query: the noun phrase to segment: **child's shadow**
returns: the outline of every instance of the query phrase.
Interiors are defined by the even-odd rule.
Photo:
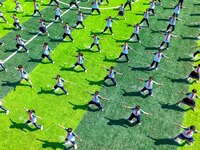
[[[54,150],[61,149],[63,149],[64,150],[65,148],[63,144],[65,143],[63,142],[50,142],[46,140],[37,139],[35,140],[43,142],[42,147],[43,148],[50,148]]]
[[[84,104],[80,105],[74,104],[70,102],[68,103],[71,104],[73,106],[73,110],[78,110],[79,109],[83,110],[87,110],[88,106],[88,104]]]
[[[50,94],[59,95],[57,96],[65,95],[65,93],[56,93],[55,94],[54,89],[48,90],[44,90],[41,86],[41,91],[40,91],[36,94]]]
[[[130,124],[132,123],[129,123],[127,119],[122,119],[124,118],[118,119],[112,119],[105,117],[103,117],[109,121],[107,124],[110,126],[116,125],[117,126],[121,126],[126,128],[135,126],[136,124],[137,123]]]
[[[77,70],[72,67],[68,68],[67,68],[60,66],[61,67],[60,71],[70,71],[78,73],[83,72],[85,71],[83,70]]]
[[[26,132],[25,128],[26,129],[30,131],[35,131],[39,129],[35,128],[31,128],[27,125],[24,123],[20,123],[14,122],[11,118],[10,120],[12,124],[11,126],[10,124],[10,128],[13,129],[18,129],[23,131]]]
[[[167,109],[177,111],[184,112],[190,110],[190,108],[186,109],[180,108],[182,107],[177,106],[177,104],[172,104],[166,103],[168,104],[164,104],[160,102],[158,103],[160,104],[162,109]]]
[[[135,92],[128,92],[124,90],[126,89],[122,89],[124,93],[121,95],[126,96],[135,96],[139,97],[146,98],[149,96],[148,94],[144,95],[142,95],[139,91]]]

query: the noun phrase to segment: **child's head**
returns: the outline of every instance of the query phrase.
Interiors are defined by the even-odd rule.
[[[194,89],[193,88],[192,93],[197,93],[197,91],[198,90]]]
[[[195,131],[195,126],[190,126],[190,130]]]
[[[140,105],[138,105],[135,107],[137,111],[138,110],[140,109]]]
[[[111,66],[110,69],[113,70],[114,70],[114,66]]]
[[[67,131],[68,132],[72,132],[72,128],[68,128]]]
[[[149,78],[150,81],[154,79],[153,78],[151,75]]]
[[[58,74],[57,77],[58,78],[62,77]]]
[[[99,91],[95,91],[95,95],[98,95],[99,93]]]

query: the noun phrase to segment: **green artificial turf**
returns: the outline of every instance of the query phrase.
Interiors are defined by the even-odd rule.
[[[51,38],[40,36],[27,46],[30,50],[29,54],[23,53],[19,53],[6,63],[10,72],[1,72],[0,76],[1,82],[1,98],[15,87],[19,78],[18,72],[14,71],[13,67],[19,64],[23,64],[28,72],[30,72],[30,78],[35,86],[32,90],[25,81],[20,84],[5,97],[5,105],[10,111],[10,116],[0,115],[4,123],[0,125],[2,135],[0,144],[2,149],[39,149],[45,148],[50,149],[63,149],[63,143],[65,136],[65,132],[55,126],[58,123],[76,129],[76,133],[83,139],[83,143],[78,143],[80,149],[153,149],[176,149],[178,145],[170,139],[180,132],[179,128],[175,127],[174,122],[181,123],[183,118],[184,110],[174,105],[183,96],[176,94],[176,91],[188,91],[188,83],[184,79],[191,69],[184,60],[193,52],[190,47],[196,45],[195,40],[188,38],[196,32],[196,28],[188,26],[187,20],[193,22],[197,20],[194,17],[188,18],[191,13],[192,9],[184,9],[181,13],[180,17],[187,22],[178,22],[175,33],[179,37],[176,39],[171,39],[171,48],[164,53],[172,59],[168,62],[165,58],[161,61],[159,71],[149,71],[145,68],[151,63],[153,56],[146,53],[148,51],[156,51],[155,46],[158,46],[165,36],[158,33],[159,31],[166,28],[168,24],[166,17],[171,15],[173,10],[167,2],[163,2],[163,8],[157,5],[156,12],[156,16],[150,18],[151,29],[146,28],[140,32],[142,44],[134,43],[129,43],[131,47],[135,48],[136,52],[129,52],[130,63],[117,63],[116,70],[123,73],[123,77],[117,77],[118,87],[103,85],[103,77],[107,75],[102,66],[109,67],[116,64],[116,59],[121,51],[121,46],[132,33],[133,29],[129,24],[140,22],[143,16],[143,12],[149,5],[146,0],[141,0],[133,5],[133,11],[126,11],[125,15],[128,20],[116,20],[117,23],[113,23],[113,27],[114,35],[100,33],[105,27],[105,18],[109,16],[114,16],[119,12],[114,10],[102,10],[101,16],[95,14],[87,18],[84,22],[87,29],[77,29],[72,34],[75,40],[75,43],[67,42],[60,43],[59,39],[63,33],[62,27],[58,22],[47,29],[50,31]],[[131,112],[121,107],[125,105],[135,106],[133,105],[140,104],[143,110],[153,114],[153,118],[142,115],[142,126],[133,126],[125,120]],[[91,96],[85,93],[85,90],[92,92],[101,88],[101,95],[109,98],[109,101],[101,101],[105,108],[105,112],[87,110],[87,103],[91,100]],[[37,114],[43,118],[42,122],[38,119],[38,123],[44,125],[44,131],[35,131],[33,126],[29,129],[24,129],[24,122],[29,118],[22,108],[24,106],[36,110]],[[146,79],[152,74],[156,81],[165,85],[162,87],[154,86],[154,97],[142,97],[138,92],[145,84],[135,79],[141,77]],[[71,84],[66,83],[65,86],[69,92],[69,96],[63,95],[60,90],[55,95],[52,90],[56,82],[53,78],[56,74],[60,74],[65,79],[71,81]],[[51,64],[46,60],[40,63],[40,56],[42,52],[42,44],[48,41],[55,54],[51,55],[56,64]],[[76,62],[76,58],[72,56],[77,54],[78,50],[82,52],[89,61],[84,63],[88,71],[86,74],[80,67],[72,71],[71,66]],[[87,36],[97,33],[102,39],[100,43],[102,49],[102,53],[88,51],[88,48],[92,42],[92,38]],[[32,18],[23,24],[31,33],[27,34],[27,31],[19,31],[23,35],[25,39],[30,39],[35,33],[39,26],[30,24],[37,18]],[[62,17],[67,21],[72,25],[75,23],[77,17],[72,10]],[[1,55],[4,59],[11,54],[15,44],[8,46]],[[48,20],[54,16],[52,13],[53,7],[44,9],[45,18]],[[111,1],[109,6],[101,6],[104,7],[118,6],[122,1]],[[12,32],[4,36],[5,40],[16,36]],[[89,3],[79,3],[83,6],[90,6]],[[198,142],[191,148],[198,147]],[[193,8],[192,1],[189,8]],[[87,13],[90,10],[82,10]],[[67,6],[61,5],[62,9]],[[194,113],[190,109],[188,112]],[[19,140],[15,140],[21,137],[23,137]],[[93,50],[97,50],[95,46]]]

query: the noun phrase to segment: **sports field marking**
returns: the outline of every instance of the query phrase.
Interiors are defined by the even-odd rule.
[[[22,48],[21,46],[17,52],[17,50],[9,56],[3,61],[4,63],[11,59],[12,57],[18,53],[18,51],[22,49]],[[24,44],[25,46],[35,39],[39,34],[40,36],[40,32],[39,32],[35,35]],[[69,9],[67,10],[61,14],[61,17],[67,13],[67,12],[71,10]],[[50,27],[54,22],[53,20],[52,22],[47,25],[46,28]],[[73,7],[75,7],[74,5]],[[79,3],[79,2],[78,1],[78,3]]]
[[[101,8],[98,9],[102,10],[107,10],[119,8],[119,6],[115,6],[115,7]],[[64,5],[68,6],[70,5],[66,3],[58,0],[58,2],[59,2]],[[87,7],[81,7],[79,8],[86,9],[91,9],[93,8]],[[135,0],[137,1],[130,3],[132,4],[138,2],[140,0]]]

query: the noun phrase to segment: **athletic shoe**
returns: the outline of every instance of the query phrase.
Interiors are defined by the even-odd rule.
[[[196,83],[198,83],[198,80],[195,80]]]
[[[141,125],[141,123],[138,123],[138,125]]]
[[[69,95],[68,91],[66,94],[67,95]]]
[[[134,123],[134,120],[128,120],[131,124]]]
[[[6,73],[8,70],[9,69],[5,69]]]
[[[5,45],[4,44],[3,42],[1,46]]]
[[[9,114],[9,110],[7,110],[6,113],[7,116]]]
[[[27,50],[26,53],[29,53],[29,50]]]
[[[149,96],[153,96],[153,92],[152,94]]]
[[[42,132],[43,129],[43,125],[41,125],[40,129]]]
[[[158,69],[159,68],[155,68],[156,72]]]
[[[87,72],[87,69],[83,70],[86,72]]]
[[[138,42],[141,43],[140,39]]]
[[[104,111],[104,109],[101,109],[101,111]]]
[[[63,20],[60,22],[63,23]]]
[[[23,28],[19,29],[22,30],[23,30]]]
[[[140,91],[141,94],[144,95],[144,92]]]
[[[54,64],[54,61],[51,63]]]

